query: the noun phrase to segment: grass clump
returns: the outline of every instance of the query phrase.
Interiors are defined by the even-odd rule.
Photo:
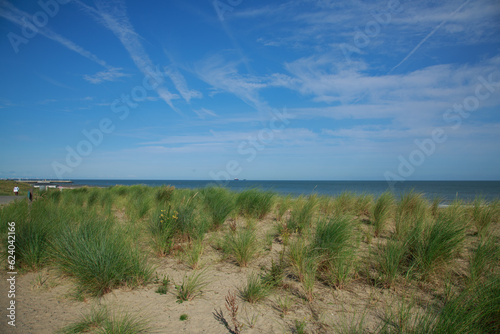
[[[291,195],[288,195],[284,197],[281,197],[277,205],[276,214],[276,219],[278,222],[282,220],[284,215],[288,210],[290,208],[291,202]]]
[[[420,193],[417,193],[412,190],[411,191],[402,195],[396,207],[395,219],[396,223],[396,234],[398,237],[405,238],[406,234],[415,224],[417,222],[425,220],[427,215],[427,209],[428,205],[427,202]]]
[[[421,270],[424,275],[429,274],[438,269],[442,268],[452,259],[457,255],[461,249],[462,244],[465,238],[465,228],[453,221],[441,217],[434,222],[428,224],[422,223],[418,223],[410,233],[408,241],[412,258],[417,268]]]
[[[261,191],[257,189],[250,189],[239,193],[236,199],[236,206],[241,214],[248,217],[254,218],[261,219],[270,212],[273,206],[274,202],[275,194],[270,191]]]
[[[170,253],[173,246],[173,238],[175,233],[177,216],[178,213],[169,206],[168,209],[161,209],[155,213],[150,221],[149,226],[149,230],[151,234],[152,238],[152,243],[153,249],[158,256],[164,256]]]
[[[94,296],[100,296],[121,285],[134,286],[149,280],[153,272],[152,267],[147,264],[144,257],[134,250],[124,234],[114,228],[111,220],[86,219],[76,227],[68,226],[57,239],[52,242],[53,256],[59,269],[76,280],[78,290],[83,293],[87,293]]]
[[[373,224],[375,228],[374,234],[377,238],[385,228],[388,219],[391,217],[393,204],[394,204],[394,198],[391,192],[385,192],[380,196],[378,197],[373,208],[372,217],[373,215]]]
[[[199,240],[194,240],[190,245],[189,247],[184,253],[185,262],[193,269],[198,269],[200,265],[201,257],[203,253],[205,245],[204,246],[203,240],[197,239]]]
[[[258,243],[255,231],[248,229],[240,229],[239,231],[233,232],[228,232],[225,236],[223,244],[223,248],[225,252],[233,256],[238,265],[242,267],[246,267],[251,260],[258,254]]]
[[[292,209],[291,214],[286,226],[288,230],[292,232],[296,232],[300,233],[311,226],[312,221],[314,214],[318,201],[317,196],[313,195],[305,200],[300,200],[296,202]]]
[[[156,191],[155,198],[157,203],[164,205],[168,203],[172,198],[175,188],[174,186],[160,186]]]
[[[327,220],[320,221],[317,227],[311,246],[315,253],[320,259],[319,269],[327,276],[327,280],[334,286],[341,289],[350,279],[356,265],[356,257],[358,238],[355,228],[355,224],[351,217],[345,216],[338,216]]]
[[[408,246],[401,241],[389,239],[385,245],[378,245],[378,253],[376,259],[378,269],[381,274],[381,278],[383,283],[385,287],[390,287],[398,277],[401,273],[403,264],[405,260],[408,256]]]
[[[208,187],[203,189],[202,193],[205,206],[211,219],[213,229],[214,228],[218,230],[235,208],[235,203],[233,194],[225,188],[217,187]]]
[[[270,292],[270,286],[263,281],[259,275],[255,273],[251,273],[247,278],[247,284],[240,291],[241,298],[246,301],[252,304],[262,300],[268,296]]]
[[[367,216],[369,217],[372,211],[373,203],[374,200],[372,195],[363,193],[356,198],[355,205],[355,214],[359,216]]]
[[[480,284],[484,278],[496,272],[498,273],[498,264],[500,260],[500,245],[494,236],[481,240],[470,256],[468,281],[469,285]]]
[[[117,314],[109,311],[105,306],[98,307],[93,307],[88,314],[82,315],[79,321],[63,328],[59,333],[65,334],[82,333],[90,332],[93,333],[126,334],[148,333],[151,329],[147,322],[136,316],[126,313]]]
[[[486,282],[485,284],[473,289],[466,289],[454,297],[435,312],[435,308],[427,308],[426,312],[417,311],[413,304],[408,305],[402,304],[396,312],[387,312],[385,322],[378,333],[444,333],[448,334],[463,333],[498,333],[500,330],[500,298],[500,277],[495,277]]]
[[[353,214],[355,213],[356,203],[357,199],[355,194],[351,192],[347,192],[343,191],[339,196],[335,197],[333,205],[334,205],[335,212],[339,215],[349,214]]]
[[[177,291],[177,298],[179,303],[191,300],[202,293],[202,290],[209,284],[206,280],[205,276],[206,272],[202,271],[200,272],[194,272],[190,275],[185,275],[183,279],[181,284],[174,286]]]
[[[494,206],[490,206],[487,202],[480,197],[478,197],[473,201],[472,216],[472,221],[476,227],[479,234],[484,234],[492,223],[494,219],[495,215],[495,210]]]

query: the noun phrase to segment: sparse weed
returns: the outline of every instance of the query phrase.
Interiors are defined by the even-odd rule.
[[[265,284],[259,275],[252,272],[247,278],[247,284],[240,291],[241,298],[246,301],[250,303],[255,303],[267,297],[270,293],[270,289],[269,285]]]
[[[93,307],[88,314],[82,315],[81,320],[65,327],[59,333],[68,334],[88,332],[97,333],[122,334],[146,333],[151,331],[151,328],[146,321],[136,316],[126,313],[111,312],[104,306],[100,306],[99,308]]]
[[[209,284],[206,280],[206,271],[199,272],[194,272],[190,275],[185,275],[180,285],[174,285],[177,290],[177,296],[178,302],[183,303],[181,302],[191,300],[200,294],[201,294],[203,289]]]

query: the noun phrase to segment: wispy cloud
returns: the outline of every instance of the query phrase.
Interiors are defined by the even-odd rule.
[[[202,108],[198,110],[193,110],[198,116],[199,118],[204,119],[205,119],[207,115],[213,117],[217,117],[217,114],[211,110],[209,110],[205,108]]]
[[[239,66],[244,65],[241,61],[229,60],[220,54],[209,57],[197,63],[195,67],[195,71],[199,78],[213,87],[216,92],[226,92],[234,95],[250,106],[261,112],[268,112],[270,108],[267,103],[259,95],[259,90],[268,86],[268,82],[256,76],[240,74]]]
[[[110,69],[103,71],[101,71],[93,75],[84,75],[84,79],[94,84],[98,84],[101,83],[105,81],[116,81],[116,79],[123,77],[130,76],[127,74],[123,73],[121,68],[110,68]]]
[[[184,77],[177,68],[172,65],[170,66],[166,66],[164,69],[165,74],[170,78],[177,90],[186,102],[190,103],[191,99],[196,98],[201,98],[204,96],[201,92],[194,90],[188,88],[187,83]]]
[[[146,76],[152,75],[154,70],[154,65],[144,48],[140,40],[141,38],[136,32],[127,15],[125,5],[123,1],[114,0],[116,1],[96,1],[96,8],[91,7],[79,1],[75,1],[90,14],[96,21],[100,23],[112,32],[120,41],[141,73]],[[156,89],[157,94],[175,111],[179,113],[181,112],[174,106],[172,101],[178,98],[178,95],[170,92],[165,86],[160,85]]]
[[[38,28],[38,33],[52,40],[90,60],[108,69],[112,69],[113,68],[103,60],[98,57],[89,51],[78,45],[72,41],[56,33],[50,29],[45,26]],[[27,19],[31,16],[29,14],[19,9],[7,1],[3,0],[0,3],[0,16],[12,22],[21,27],[24,27],[25,24],[22,18]]]

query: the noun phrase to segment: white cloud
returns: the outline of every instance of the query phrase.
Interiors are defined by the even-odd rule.
[[[122,77],[128,76],[128,74],[123,73],[121,68],[110,68],[110,69],[103,71],[97,73],[93,75],[84,75],[84,79],[94,84],[98,84],[103,82],[106,81],[114,81]]]
[[[188,104],[192,98],[202,98],[203,96],[201,92],[194,90],[188,89],[187,83],[185,79],[179,71],[178,69],[173,66],[168,66],[164,68],[165,74],[169,77],[180,94]]]
[[[126,8],[123,1],[96,1],[96,9],[85,4],[80,1],[75,1],[91,15],[91,16],[108,29],[118,38],[139,70],[146,76],[152,75],[154,70],[154,65],[141,43],[141,38],[134,29],[126,13]],[[158,94],[174,111],[179,112],[174,106],[172,101],[178,98],[178,95],[172,93],[165,87],[160,85],[155,89]]]

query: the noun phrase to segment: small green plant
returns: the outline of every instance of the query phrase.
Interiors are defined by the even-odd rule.
[[[278,310],[282,312],[282,315],[286,315],[291,310],[292,306],[292,302],[291,298],[287,295],[283,296],[277,296],[275,302]]]
[[[157,287],[156,293],[162,294],[166,294],[167,293],[169,288],[170,280],[168,276],[164,276],[164,277],[161,282],[161,285]]]
[[[306,321],[300,321],[296,319],[294,321],[294,332],[297,334],[304,334],[306,333],[305,329],[307,324]]]
[[[250,303],[255,303],[263,299],[269,295],[270,291],[270,287],[262,281],[261,277],[255,273],[251,273],[247,278],[247,282],[246,286],[241,289],[240,292],[242,299]]]
[[[301,282],[304,290],[306,299],[310,302],[312,302],[314,298],[313,289],[314,291],[314,286],[316,282],[316,275],[318,268],[319,263],[319,259],[309,257],[306,262],[305,267],[303,278]]]
[[[99,333],[121,334],[144,333],[150,332],[151,328],[146,321],[141,319],[137,316],[126,313],[117,314],[116,312],[111,312],[104,306],[99,307],[92,307],[89,313],[81,316],[81,320],[65,327],[59,332],[65,334],[73,334],[86,332]]]
[[[188,316],[187,314],[184,314],[180,315],[179,319],[180,321],[184,321],[188,320]]]
[[[394,201],[394,198],[391,192],[385,192],[380,196],[379,196],[373,208],[372,217],[373,215],[373,222],[375,229],[375,234],[374,232],[375,237],[378,237],[385,227],[388,219],[390,218]]]
[[[194,272],[188,276],[184,276],[181,284],[174,287],[177,289],[177,298],[179,303],[191,300],[200,294],[201,294],[203,289],[209,284],[206,280],[205,276],[206,272],[202,271],[200,272]]]
[[[277,287],[281,285],[283,281],[284,275],[284,265],[282,261],[278,262],[278,264],[276,264],[272,259],[271,268],[265,274],[262,279],[265,284],[270,286],[271,287]]]
[[[289,252],[288,254],[290,263],[300,282],[304,281],[304,277],[306,269],[306,264],[309,253],[309,249],[308,248],[305,239],[300,238],[290,243],[289,248]]]
[[[200,260],[204,250],[204,245],[203,240],[194,240],[191,244],[189,248],[185,251],[184,256],[186,263],[193,269],[198,269],[200,265]]]
[[[252,230],[246,229],[242,229],[234,233],[229,231],[225,236],[223,248],[232,255],[235,259],[239,266],[246,267],[251,260],[257,255],[258,251],[258,243],[255,232]]]

